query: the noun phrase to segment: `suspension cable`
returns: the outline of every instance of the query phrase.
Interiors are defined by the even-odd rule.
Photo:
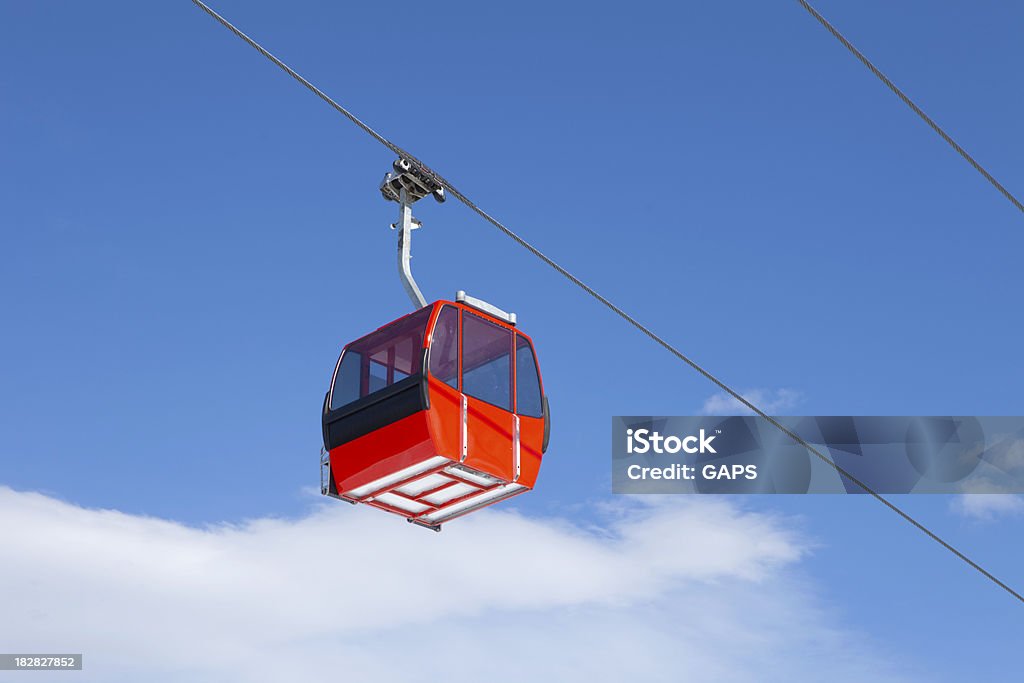
[[[417,164],[421,170],[429,174],[453,196],[518,244],[679,359],[688,365],[739,402],[796,442],[920,531],[1022,603],[1024,596],[999,579],[882,495],[878,493],[806,441],[654,332],[617,306],[477,205],[439,174],[429,168],[410,153],[385,138],[280,60],[200,0],[191,0],[200,8],[360,128],[394,153]]]
[[[916,104],[828,21],[805,0],[797,0],[805,9],[899,98],[976,170],[1013,204],[1019,210],[1024,212],[1024,204],[1020,201],[995,178]]]

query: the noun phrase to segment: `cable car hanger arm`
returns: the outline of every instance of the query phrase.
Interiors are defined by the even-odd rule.
[[[398,269],[401,282],[415,310],[425,307],[427,303],[411,272],[411,250],[412,230],[421,227],[412,216],[411,206],[408,202],[406,189],[402,189],[400,193],[400,215],[399,222],[393,226],[398,232]]]
[[[416,311],[424,307],[428,304],[411,272],[411,251],[412,231],[422,227],[422,223],[412,216],[412,204],[429,194],[439,203],[445,200],[444,187],[432,177],[424,173],[405,158],[400,158],[393,163],[393,171],[386,174],[380,186],[381,194],[385,199],[399,203],[399,221],[390,227],[398,231],[398,267],[400,280]]]

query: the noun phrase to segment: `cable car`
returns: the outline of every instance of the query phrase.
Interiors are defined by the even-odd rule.
[[[382,186],[382,193],[401,204],[399,231],[399,272],[416,310],[343,347],[322,408],[323,449],[321,460],[322,493],[353,503],[363,503],[404,517],[410,522],[438,531],[443,523],[534,488],[550,434],[550,412],[532,340],[517,327],[516,316],[460,291],[454,299],[425,303],[409,269],[409,236],[416,223],[408,210],[413,200],[437,192],[400,160]]]

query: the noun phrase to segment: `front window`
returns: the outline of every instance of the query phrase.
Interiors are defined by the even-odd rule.
[[[334,410],[421,372],[423,339],[426,324],[432,309],[428,306],[346,346],[336,372],[331,392],[330,409]]]
[[[512,331],[465,311],[463,315],[463,371],[462,384],[464,393],[487,402],[508,411],[512,411],[512,378],[511,373]]]
[[[536,417],[543,417],[543,409],[540,383],[538,371],[534,353],[531,344],[524,336],[516,334],[516,389],[517,395],[516,412],[521,415]]]
[[[453,388],[458,389],[458,335],[459,313],[457,308],[445,305],[441,310],[436,320],[432,335],[429,367],[431,375],[444,382]]]

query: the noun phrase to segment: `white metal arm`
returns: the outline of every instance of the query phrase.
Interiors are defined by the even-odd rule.
[[[400,211],[398,224],[394,227],[398,230],[398,265],[400,278],[403,286],[413,305],[416,310],[425,307],[427,303],[412,275],[411,268],[411,248],[412,230],[420,227],[418,222],[413,218],[411,205],[406,188],[401,188],[399,201]]]

